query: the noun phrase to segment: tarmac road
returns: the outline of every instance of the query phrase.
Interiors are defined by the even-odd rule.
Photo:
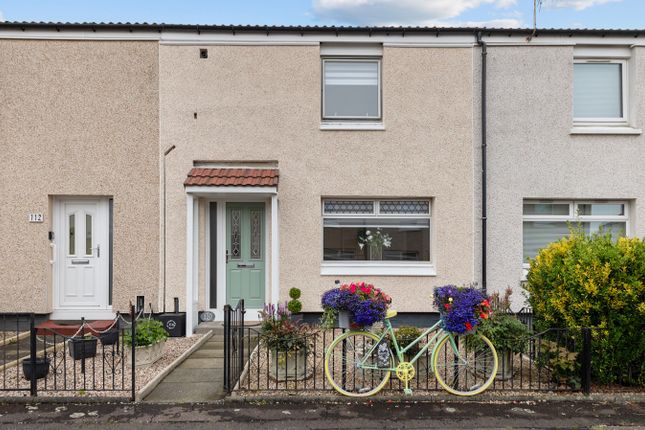
[[[540,429],[549,428],[578,429],[607,429],[616,428],[645,429],[645,402],[605,402],[585,400],[567,401],[527,401],[454,402],[450,401],[365,402],[257,402],[253,403],[225,402],[202,404],[121,404],[117,403],[71,404],[42,403],[38,404],[12,403],[0,404],[0,428],[4,429],[148,429],[228,429],[243,430],[336,429],[436,429],[509,429]]]

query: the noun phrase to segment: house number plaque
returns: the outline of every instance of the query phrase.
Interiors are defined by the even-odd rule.
[[[30,213],[29,216],[29,222],[32,223],[40,223],[44,222],[44,215],[41,213]]]

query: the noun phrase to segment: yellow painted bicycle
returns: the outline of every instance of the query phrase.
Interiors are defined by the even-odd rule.
[[[430,366],[438,382],[446,391],[459,396],[472,396],[482,393],[493,383],[498,367],[498,356],[493,344],[484,336],[476,333],[463,336],[456,336],[442,328],[441,320],[426,330],[413,342],[401,349],[397,343],[390,319],[396,316],[396,311],[388,310],[384,324],[385,331],[379,335],[366,331],[348,331],[335,338],[327,349],[325,356],[325,371],[326,377],[335,390],[346,396],[355,397],[366,397],[378,393],[388,382],[392,373],[403,382],[405,395],[413,394],[408,383],[416,376],[415,364],[419,358],[425,355],[429,347],[434,345],[430,356]],[[408,361],[404,360],[405,354],[433,332],[434,333],[427,343],[420,348],[417,354]]]

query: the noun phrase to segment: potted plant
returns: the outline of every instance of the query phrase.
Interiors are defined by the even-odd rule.
[[[361,250],[365,248],[367,260],[383,260],[383,247],[388,248],[391,246],[392,240],[391,236],[386,233],[382,232],[381,228],[377,227],[375,231],[365,230],[364,234],[360,234],[358,238],[358,245]]]
[[[334,323],[337,317],[339,328],[362,329],[384,319],[388,308],[391,302],[391,298],[373,285],[362,282],[344,284],[337,288],[332,289],[324,293],[322,297],[321,302],[323,309],[323,316],[321,321],[321,325],[326,328],[334,327]]]
[[[512,288],[507,288],[504,294],[504,297],[500,299],[499,293],[494,293],[490,299],[492,310],[491,316],[482,322],[479,328],[479,332],[490,339],[497,351],[499,360],[499,364],[497,378],[504,380],[509,379],[513,377],[513,367],[512,362],[514,354],[522,353],[525,350],[529,333],[527,326],[511,313],[510,306],[510,297],[512,293]]]
[[[163,354],[165,344],[168,334],[164,328],[163,323],[159,321],[150,319],[144,319],[136,323],[136,335],[134,339],[135,351],[135,367],[141,367],[148,366],[160,359]],[[127,345],[132,345],[133,341],[131,331],[126,331],[123,342]],[[129,356],[131,349],[126,347],[126,350]]]
[[[444,329],[458,335],[466,335],[473,332],[481,322],[488,318],[490,313],[490,305],[489,301],[485,296],[482,291],[473,286],[463,287],[458,287],[454,285],[448,285],[440,287],[434,289],[434,304],[438,309],[440,314]]]
[[[104,332],[99,333],[99,338],[103,346],[104,345],[112,345],[118,342],[119,338],[119,331],[118,327],[113,327]]]
[[[302,320],[303,316],[301,313],[302,307],[302,303],[298,300],[301,296],[301,290],[297,288],[291,288],[289,291],[289,295],[291,299],[287,304],[287,308],[291,314],[291,318],[294,320]]]
[[[290,313],[286,306],[279,304],[277,308],[272,304],[268,304],[259,314],[261,321],[261,329],[260,340],[269,351],[269,373],[272,378],[279,381],[285,381],[291,379],[303,379],[307,377],[306,372],[308,367],[306,363],[308,353],[311,349],[311,342],[314,335],[309,326],[299,321],[295,321],[290,318]]]
[[[76,360],[94,357],[96,355],[97,347],[97,338],[89,334],[82,337],[72,337],[68,342],[69,353],[72,358]]]
[[[31,358],[27,358],[22,360],[22,365],[24,378],[31,381],[32,373],[33,371],[35,374],[35,379],[40,379],[44,378],[48,375],[50,368],[50,364],[51,360],[46,357],[38,357],[35,361],[34,366],[32,368]]]

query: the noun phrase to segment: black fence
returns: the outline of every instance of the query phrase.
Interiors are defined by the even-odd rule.
[[[36,325],[35,314],[0,314],[0,391],[23,395],[36,396],[40,393],[60,397],[89,395],[108,392],[116,397],[127,396],[134,400],[136,391],[135,358],[135,348],[136,324],[137,316],[133,306],[128,314],[117,313],[116,317],[109,326],[97,326],[82,320],[80,324],[58,325]]]
[[[228,393],[232,392],[239,380],[248,357],[248,351],[250,351],[250,344],[245,348],[245,340],[244,336],[245,332],[244,315],[245,315],[244,300],[240,300],[234,309],[229,305],[224,305],[224,388]]]
[[[225,387],[228,392],[265,392],[334,391],[324,375],[324,357],[326,349],[336,337],[343,333],[344,329],[319,329],[307,336],[306,342],[297,342],[306,346],[298,351],[287,353],[268,349],[260,339],[258,328],[244,326],[242,302],[236,309],[229,308],[225,314]],[[513,392],[518,391],[580,391],[586,393],[591,391],[591,372],[593,361],[591,328],[567,329],[551,329],[522,338],[517,352],[499,351],[499,371],[489,391]],[[442,387],[438,383],[431,368],[432,344],[415,364],[416,374],[409,387],[418,391],[441,391]],[[403,383],[393,375],[384,390],[399,391],[403,389]],[[524,311],[517,317],[532,328],[532,315],[530,311]],[[432,335],[428,335],[423,343],[430,341]]]

